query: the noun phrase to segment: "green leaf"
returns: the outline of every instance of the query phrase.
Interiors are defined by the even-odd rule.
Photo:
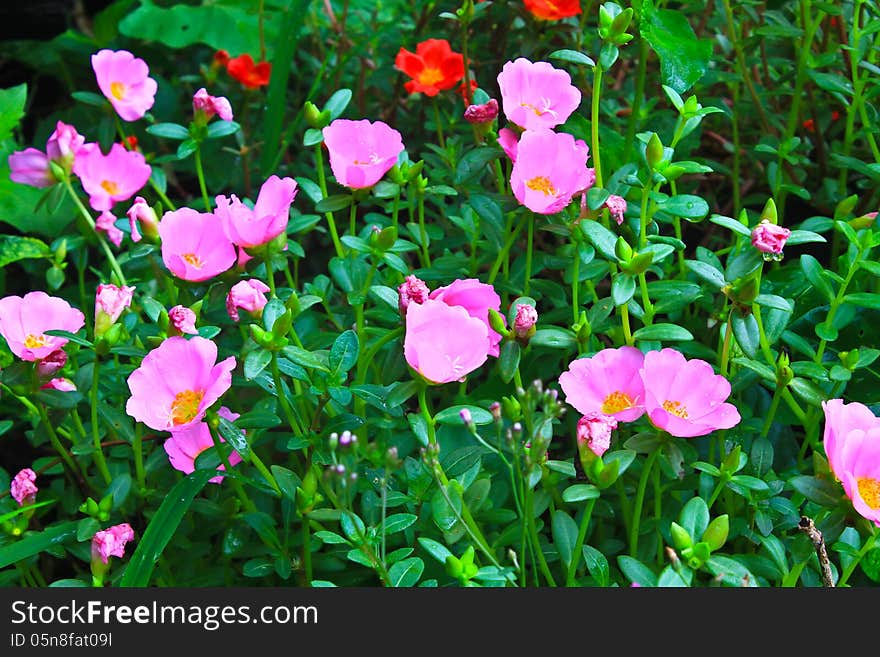
[[[600,495],[600,490],[595,486],[591,484],[574,484],[565,489],[562,494],[562,498],[565,502],[572,503],[598,498]]]
[[[349,207],[353,201],[351,194],[339,194],[329,196],[316,203],[315,207],[315,211],[323,213],[330,212],[335,212]]]
[[[219,417],[219,422],[218,431],[221,438],[230,445],[246,460],[250,460],[250,452],[248,443],[244,431],[225,418]]]
[[[252,380],[260,374],[271,361],[272,355],[270,351],[258,348],[251,351],[245,356],[243,368],[244,377],[249,380]]]
[[[52,329],[44,331],[44,334],[50,336],[61,337],[80,345],[89,348],[94,348],[93,343],[71,332],[59,329]]]
[[[519,366],[521,354],[521,348],[519,342],[512,340],[508,340],[503,342],[498,358],[499,376],[504,383],[509,383],[513,378]]]
[[[622,272],[618,272],[612,280],[611,292],[611,296],[615,306],[621,306],[627,303],[634,295],[636,287],[635,279],[629,274]]]
[[[704,199],[698,196],[690,195],[677,195],[668,198],[656,205],[659,209],[671,215],[685,218],[690,220],[701,219],[707,215],[709,211],[709,205]]]
[[[751,358],[755,358],[760,345],[760,335],[756,319],[753,315],[742,316],[737,313],[733,313],[731,320],[733,334],[737,342],[745,354]]]
[[[711,222],[724,227],[740,235],[747,237],[751,237],[751,229],[739,221],[730,217],[718,215],[712,215],[709,219]]]
[[[221,121],[212,122],[207,128],[206,139],[217,139],[237,133],[240,129],[240,125],[236,122],[232,121]]]
[[[23,83],[16,86],[3,89],[0,89],[0,142],[9,138],[25,114],[24,109],[27,97],[27,84]]]
[[[422,547],[433,557],[442,564],[445,564],[447,557],[455,555],[444,545],[432,539],[425,537],[419,537],[417,540]]]
[[[155,136],[172,139],[183,140],[190,137],[190,131],[185,127],[175,123],[166,122],[164,123],[157,123],[150,125],[146,128],[146,132]]]
[[[151,519],[127,565],[119,583],[120,587],[145,587],[149,585],[153,570],[158,560],[196,496],[215,473],[210,470],[197,470],[177,482],[167,493],[158,509]]]
[[[617,558],[618,565],[625,576],[631,581],[643,587],[655,587],[657,584],[657,576],[645,564],[634,558],[624,555],[622,555]]]
[[[65,543],[75,538],[79,521],[72,521],[53,526],[43,531],[26,535],[20,540],[0,547],[0,568],[4,568],[12,564],[22,561],[42,552],[53,546]]]
[[[443,410],[437,413],[434,418],[436,422],[449,425],[463,425],[460,414],[461,410],[466,409],[470,412],[473,422],[477,425],[485,425],[493,422],[493,418],[490,412],[480,407],[472,405],[457,405]]]
[[[338,90],[331,95],[324,107],[322,111],[328,111],[330,116],[331,121],[341,116],[344,111],[350,102],[352,97],[352,90],[345,88]]]
[[[47,244],[36,238],[11,235],[0,235],[0,269],[11,263],[24,259],[43,258],[49,257],[51,253]]]
[[[553,540],[555,546],[559,554],[560,558],[567,568],[570,563],[572,558],[574,545],[577,539],[578,531],[578,527],[574,520],[568,514],[560,510],[556,510],[552,515],[551,525]]]
[[[487,172],[487,165],[502,155],[503,151],[499,148],[487,146],[481,146],[468,151],[458,162],[456,168],[454,183],[458,185]]]
[[[807,278],[817,291],[818,291],[830,301],[834,298],[835,295],[830,284],[824,274],[824,270],[822,266],[816,258],[808,254],[802,254],[800,258],[800,266]]]
[[[331,347],[328,359],[329,366],[332,372],[337,372],[342,374],[346,373],[357,363],[359,352],[359,343],[357,335],[355,331],[348,329],[340,334],[336,339]]]
[[[831,509],[837,506],[841,502],[843,491],[839,484],[815,477],[807,475],[796,476],[788,480],[788,484],[796,491],[812,502]]]
[[[685,260],[685,266],[695,274],[715,287],[719,289],[725,286],[727,282],[722,272],[711,265],[701,261],[695,260]]]
[[[539,328],[529,342],[534,347],[541,346],[557,349],[570,350],[575,348],[577,344],[576,338],[571,331],[555,327]]]
[[[391,515],[386,518],[384,526],[385,534],[387,535],[401,531],[415,523],[419,517],[414,514],[406,513],[400,513]]]
[[[584,234],[590,241],[599,253],[603,255],[606,259],[614,262],[618,261],[615,251],[615,245],[617,240],[617,236],[601,224],[593,220],[585,219],[580,222],[581,229]]]
[[[703,76],[708,69],[712,53],[712,41],[697,38],[685,14],[677,10],[655,8],[652,0],[642,0],[639,27],[640,33],[659,57],[661,65],[661,82],[681,95]]]
[[[390,567],[388,571],[389,578],[392,586],[399,588],[415,586],[424,571],[424,563],[421,558],[416,557],[412,557],[396,562]]]
[[[863,308],[880,309],[880,294],[866,293],[852,293],[844,296],[843,301]]]
[[[693,335],[686,329],[675,324],[663,323],[642,327],[633,333],[633,338],[637,340],[652,341],[687,341],[694,340]]]
[[[317,354],[301,348],[293,346],[288,346],[283,349],[283,353],[292,361],[306,368],[329,372],[326,361]]]
[[[578,51],[567,49],[559,49],[548,55],[549,58],[573,63],[590,67],[595,67],[595,61],[583,53]]]

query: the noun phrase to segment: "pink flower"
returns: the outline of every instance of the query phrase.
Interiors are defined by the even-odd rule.
[[[107,529],[96,532],[93,537],[91,545],[92,559],[100,558],[103,563],[108,564],[110,555],[120,558],[124,557],[125,544],[134,539],[134,531],[128,523],[123,523],[111,527]]]
[[[847,495],[858,513],[880,527],[880,426],[875,426],[867,431],[855,429],[846,434],[837,454],[835,476],[840,480]]]
[[[181,334],[188,334],[197,335],[198,331],[195,326],[196,316],[191,309],[181,305],[176,305],[168,311],[169,319],[173,328]]]
[[[215,199],[217,206],[213,213],[218,219],[228,240],[237,245],[246,248],[260,246],[267,243],[285,231],[288,224],[290,207],[297,194],[298,188],[296,181],[288,177],[282,179],[273,174],[262,185],[257,199],[252,210],[233,195],[228,198],[219,194]]]
[[[601,457],[610,447],[611,433],[618,425],[618,421],[612,417],[599,412],[590,412],[582,417],[578,422],[577,429],[577,442],[584,444],[597,456]]]
[[[95,334],[99,336],[106,332],[117,320],[125,308],[129,307],[132,301],[135,286],[125,286],[119,287],[112,284],[99,284],[97,288],[95,306]]]
[[[505,63],[497,79],[502,99],[503,110],[508,120],[526,130],[539,129],[551,129],[565,122],[578,107],[581,101],[581,93],[571,82],[571,77],[565,70],[557,69],[547,62],[532,62],[524,57]]]
[[[396,162],[404,147],[400,133],[381,121],[336,119],[323,129],[324,142],[328,150],[331,169],[338,184],[354,189],[371,187],[377,183]]]
[[[95,221],[95,228],[96,232],[102,232],[106,234],[108,239],[114,246],[119,247],[124,237],[124,233],[115,225],[116,217],[108,210],[104,210]]]
[[[840,452],[848,435],[854,431],[867,433],[880,427],[880,418],[874,415],[868,407],[858,402],[846,403],[840,398],[822,401],[825,423],[823,441],[824,450],[831,470],[839,479],[840,465]]]
[[[157,89],[157,82],[149,76],[149,68],[143,60],[124,50],[116,51],[103,49],[91,56],[91,61],[98,85],[102,93],[110,102],[122,120],[131,122],[139,119],[153,106]]]
[[[176,336],[166,338],[161,344],[146,355],[139,366],[128,378],[128,386],[132,394],[126,405],[126,412],[136,420],[158,431],[180,431],[193,425],[203,418],[207,409],[217,401],[231,386],[231,373],[236,365],[236,358],[231,356],[217,364],[217,345],[210,340],[197,336],[188,339]]]
[[[485,284],[476,279],[457,279],[452,284],[437,289],[430,293],[429,298],[435,300],[442,301],[448,305],[463,307],[470,316],[480,320],[486,325],[490,342],[487,355],[497,357],[500,352],[499,346],[502,336],[490,327],[488,312],[490,308],[500,312],[501,299],[492,285]]]
[[[196,282],[207,280],[229,269],[236,261],[236,249],[223,232],[215,215],[206,213],[201,213],[189,208],[182,208],[175,211],[166,212],[159,224],[162,258],[167,268],[180,279]]]
[[[193,98],[193,108],[196,113],[202,112],[207,120],[211,118],[216,114],[221,120],[228,121],[233,121],[233,114],[230,102],[226,97],[216,97],[209,95],[204,87],[196,92]]]
[[[65,124],[61,121],[57,121],[55,130],[49,138],[46,147],[46,153],[49,159],[59,164],[68,171],[70,171],[76,155],[80,148],[84,145],[85,139],[72,125]]]
[[[35,486],[36,474],[31,468],[26,468],[19,471],[11,481],[10,489],[10,493],[12,497],[20,506],[24,506],[33,502],[39,487]]]
[[[10,169],[10,179],[15,182],[39,188],[49,187],[56,182],[49,167],[49,159],[46,154],[34,148],[28,148],[22,151],[17,151],[8,156],[8,162]]]
[[[74,161],[73,171],[79,177],[84,190],[90,195],[89,201],[92,208],[98,211],[110,210],[115,203],[128,200],[146,184],[150,177],[152,169],[140,152],[127,150],[122,144],[114,143],[107,155],[103,154],[97,143],[89,143],[80,148]]]
[[[624,220],[627,207],[627,203],[624,198],[616,195],[609,195],[604,204],[618,225],[622,224]]]
[[[404,346],[404,354],[408,364],[429,382],[439,384],[461,380],[485,362],[490,346],[487,324],[471,316],[466,309],[460,306],[451,306],[439,300],[428,299],[423,304],[411,304],[407,310]]]
[[[645,353],[641,374],[645,388],[645,410],[653,426],[679,437],[694,437],[708,434],[718,429],[728,429],[738,424],[742,418],[734,404],[725,403],[731,392],[730,384],[726,378],[716,374],[708,362],[698,359],[688,360],[679,352],[669,347]]]
[[[640,373],[644,358],[643,353],[631,345],[618,348],[604,349],[590,357],[576,359],[570,363],[567,370],[560,375],[559,384],[565,394],[567,403],[586,416],[598,413],[610,416],[620,421],[629,422],[636,420],[644,413],[645,388]]]
[[[76,391],[76,385],[69,379],[61,377],[53,378],[39,387],[42,389],[52,389],[65,392],[72,391]]]
[[[270,287],[258,279],[251,279],[237,282],[231,289],[226,298],[226,309],[232,321],[239,322],[238,308],[245,310],[255,317],[259,317],[267,301],[265,293],[270,291]]]
[[[195,469],[195,461],[199,454],[215,445],[207,423],[203,421],[195,424],[186,429],[172,432],[171,437],[166,440],[163,445],[172,467],[186,474],[192,473]],[[218,415],[232,422],[240,416],[240,414],[231,412],[227,407],[223,406],[217,411]],[[242,458],[237,451],[233,450],[228,454],[229,463],[233,466],[241,462]],[[209,482],[218,484],[222,482],[223,475],[218,475],[208,480]],[[216,469],[225,471],[225,465],[221,463]],[[226,442],[220,438],[221,444]]]
[[[498,131],[497,143],[513,163],[516,163],[519,137],[516,132],[508,128],[503,128]]]
[[[149,237],[154,238],[158,236],[158,218],[154,209],[148,204],[144,198],[140,196],[136,196],[133,204],[126,213],[130,223],[131,238],[133,242],[138,243],[142,238],[138,228],[138,222],[141,223],[145,234]]]
[[[497,100],[493,99],[489,99],[485,104],[473,104],[468,106],[463,114],[466,121],[472,124],[483,124],[491,122],[498,116],[499,108]]]
[[[407,275],[404,281],[398,288],[398,306],[401,317],[405,317],[408,306],[412,303],[420,304],[425,302],[429,297],[430,291],[426,283],[414,275]]]
[[[538,318],[538,314],[536,308],[529,304],[517,304],[516,309],[516,313],[514,323],[514,330],[517,337],[523,338],[528,337],[530,332],[536,324]]]
[[[789,229],[772,223],[765,219],[760,222],[752,231],[751,238],[751,242],[753,246],[763,253],[774,254],[781,254],[785,244],[791,233]]]
[[[44,335],[46,330],[63,330],[74,333],[84,326],[85,318],[82,312],[70,306],[66,300],[51,296],[41,291],[28,292],[24,297],[8,296],[0,299],[0,332],[6,340],[11,351],[22,360],[31,361],[45,358],[68,343],[67,338]]]
[[[60,348],[55,350],[43,358],[37,361],[37,370],[38,376],[42,379],[51,378],[65,366],[68,359],[66,352]]]
[[[510,180],[511,188],[517,201],[538,214],[554,214],[561,211],[570,203],[573,196],[591,187],[595,180],[595,172],[586,166],[589,150],[585,143],[566,133],[558,133],[548,130],[527,130],[520,138]]]

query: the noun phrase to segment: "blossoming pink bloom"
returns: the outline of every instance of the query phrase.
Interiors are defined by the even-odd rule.
[[[157,89],[157,82],[149,76],[149,68],[143,60],[124,50],[116,51],[103,49],[91,56],[91,61],[98,85],[102,93],[110,102],[119,116],[126,121],[134,121],[140,119],[153,106]]]
[[[461,380],[482,365],[486,360],[490,345],[487,325],[482,321],[471,316],[466,309],[460,306],[451,306],[439,300],[428,299],[423,304],[411,304],[407,310],[404,346],[404,355],[409,365],[431,383],[440,384]]]
[[[839,454],[847,435],[856,430],[866,433],[876,428],[880,428],[880,419],[866,406],[859,402],[846,403],[840,398],[822,402],[825,423],[823,439],[823,446],[831,469],[836,475],[839,470]]]
[[[880,526],[880,426],[876,426],[868,430],[855,429],[847,433],[839,448],[835,474],[842,484],[845,492],[851,501],[855,510],[862,516]]]
[[[173,327],[182,334],[190,334],[197,335],[198,331],[195,326],[196,316],[191,309],[181,305],[177,305],[170,309],[168,312],[170,322]]]
[[[429,298],[430,291],[426,283],[414,275],[407,275],[404,281],[398,288],[398,307],[401,317],[405,317],[407,309],[411,303],[422,304]]]
[[[110,242],[115,246],[119,247],[124,237],[124,233],[115,225],[116,217],[108,210],[104,210],[95,221],[95,230],[100,233],[105,233]]]
[[[76,391],[76,386],[71,380],[63,377],[56,378],[53,378],[39,387],[42,389],[52,389],[64,392]]]
[[[575,194],[587,190],[595,182],[595,172],[586,166],[589,150],[585,143],[566,133],[558,133],[548,130],[527,130],[520,138],[510,180],[512,191],[519,202],[538,214],[553,214],[561,211],[568,205]]]
[[[237,363],[235,357],[231,356],[217,364],[217,345],[210,340],[197,336],[188,339],[175,336],[166,338],[161,344],[146,355],[140,365],[128,378],[128,386],[132,394],[126,405],[126,412],[135,419],[158,431],[180,431],[200,421],[209,407],[231,386],[231,373]]]
[[[125,309],[129,307],[132,301],[135,286],[124,286],[120,287],[112,284],[99,284],[96,291],[95,310],[95,333],[100,335],[114,324]]]
[[[63,330],[74,333],[84,326],[85,318],[82,312],[70,306],[66,300],[51,296],[41,291],[28,292],[24,297],[12,295],[0,299],[0,332],[6,340],[11,351],[22,360],[32,361],[44,358],[68,343],[67,338],[45,335],[46,330]]]
[[[772,223],[765,219],[758,224],[752,231],[751,238],[752,245],[760,251],[764,253],[777,254],[781,254],[785,244],[791,233],[789,229]]]
[[[338,183],[349,188],[366,188],[375,185],[396,162],[404,147],[400,133],[381,121],[336,119],[323,129],[324,143],[328,150],[331,169]]]
[[[618,225],[622,224],[625,218],[625,213],[627,209],[627,203],[624,198],[616,195],[609,195],[604,204]]]
[[[166,440],[163,445],[172,467],[186,474],[192,473],[195,469],[195,461],[199,454],[215,445],[213,441],[207,422],[202,421],[184,430],[172,432],[171,437]],[[237,419],[241,414],[231,412],[225,405],[218,410],[218,415],[230,421]],[[229,464],[233,466],[243,461],[240,454],[233,449],[228,455]],[[222,474],[209,479],[209,482],[219,484],[223,478]],[[225,464],[217,465],[217,470],[225,470]],[[225,442],[221,437],[219,442]]]
[[[10,494],[20,506],[24,506],[25,502],[32,502],[39,488],[35,485],[36,474],[31,468],[24,468],[17,473],[11,482],[10,489]]]
[[[267,243],[285,231],[288,224],[290,207],[297,194],[298,188],[296,181],[288,177],[282,179],[273,174],[262,185],[257,199],[252,210],[233,195],[228,198],[219,194],[215,199],[217,206],[213,213],[218,218],[229,241],[242,247],[256,247]]]
[[[688,359],[675,349],[664,348],[645,353],[641,374],[645,388],[645,410],[654,426],[678,437],[694,437],[708,434],[718,429],[728,429],[738,424],[742,418],[734,404],[725,402],[731,391],[730,384],[724,376],[717,375],[709,363],[699,359]]]
[[[585,444],[597,456],[601,456],[610,448],[611,432],[618,427],[618,421],[612,417],[599,412],[590,412],[582,417],[578,422],[577,429],[577,442]]]
[[[448,305],[463,307],[470,316],[480,320],[487,326],[490,343],[487,354],[497,358],[500,352],[499,345],[502,336],[490,327],[488,312],[490,308],[500,312],[501,299],[492,285],[483,283],[477,279],[458,279],[449,285],[437,289],[430,293],[429,299],[442,301]]]
[[[148,204],[144,198],[140,196],[136,196],[133,204],[126,213],[129,220],[132,241],[136,243],[140,241],[142,237],[138,229],[138,221],[142,224],[145,234],[154,237],[158,235],[158,218],[154,209]]]
[[[107,155],[103,154],[97,143],[88,143],[79,149],[74,161],[73,172],[79,177],[84,190],[89,194],[89,201],[92,208],[98,211],[110,210],[115,203],[128,200],[145,186],[151,175],[151,169],[140,152],[127,150],[122,144],[114,143]]]
[[[77,132],[74,126],[66,124],[61,121],[57,121],[55,130],[50,136],[47,142],[46,149],[46,153],[49,159],[61,165],[69,170],[79,149],[84,145],[85,138]]]
[[[175,211],[166,212],[159,224],[162,258],[167,268],[180,279],[196,282],[207,280],[229,269],[236,261],[236,249],[223,232],[215,215],[206,213],[201,213],[189,208],[182,208]]]
[[[217,97],[209,95],[205,88],[200,88],[193,97],[193,108],[195,112],[203,112],[208,120],[216,114],[221,120],[228,121],[233,121],[233,114],[230,102],[226,97]]]
[[[578,358],[570,363],[567,370],[560,375],[559,383],[566,397],[566,402],[583,415],[600,413],[624,422],[634,421],[644,413],[645,390],[640,371],[644,358],[643,353],[631,345],[618,348],[603,349],[590,357]]]
[[[237,323],[239,320],[238,308],[242,309],[254,316],[259,316],[267,301],[265,293],[270,291],[270,287],[258,279],[251,279],[237,282],[226,296],[226,309],[231,319]]]
[[[91,550],[93,558],[99,557],[104,564],[107,564],[111,555],[120,558],[124,557],[125,544],[134,539],[134,532],[129,523],[123,523],[111,527],[107,529],[96,532],[92,539]]]
[[[526,130],[539,129],[551,129],[565,122],[581,103],[581,93],[571,82],[571,76],[564,70],[558,69],[546,62],[533,62],[524,58],[518,58],[513,61],[507,61],[497,79],[502,99],[503,110],[508,120]]]
[[[10,169],[10,179],[15,182],[39,188],[44,188],[52,185],[56,182],[49,168],[49,159],[47,155],[35,148],[28,148],[22,151],[16,151],[8,156],[8,162]]]
[[[516,132],[508,128],[503,128],[498,131],[497,141],[499,145],[511,161],[511,162],[515,163],[517,158],[517,150],[519,137]]]

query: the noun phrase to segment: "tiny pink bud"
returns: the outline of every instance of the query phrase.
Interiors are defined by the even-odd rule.
[[[120,287],[112,284],[99,284],[96,291],[95,310],[95,336],[101,336],[117,321],[124,309],[129,307],[132,301],[135,286],[124,286]]]
[[[399,303],[399,310],[401,317],[405,317],[407,309],[410,303],[423,304],[429,297],[430,291],[426,283],[414,275],[408,275],[403,283],[398,287]]]
[[[489,410],[492,415],[494,420],[497,421],[501,419],[501,403],[496,401],[489,405]]]
[[[110,556],[123,557],[126,544],[135,537],[132,527],[127,523],[122,523],[111,527],[107,529],[96,532],[92,539],[91,548],[92,559],[100,558],[102,564],[108,564]]]
[[[61,377],[53,378],[39,387],[42,389],[52,389],[64,392],[76,391],[76,386],[71,380]]]
[[[259,317],[267,302],[265,293],[270,291],[270,287],[258,279],[249,279],[235,284],[231,289],[226,298],[226,309],[231,319],[236,322],[240,320],[238,309],[246,310],[252,317]]]
[[[624,220],[624,216],[627,209],[627,202],[623,197],[615,195],[610,195],[606,200],[604,204],[618,225],[622,224]]]
[[[464,408],[459,411],[460,418],[464,424],[469,426],[473,424],[473,420],[471,412],[466,408]]]
[[[536,324],[538,317],[538,313],[534,306],[527,304],[517,304],[514,325],[515,334],[520,338],[525,338],[530,337],[530,333]]]
[[[772,254],[781,254],[787,240],[791,233],[789,229],[772,223],[765,219],[760,222],[753,230],[751,236],[751,242],[753,246],[763,253]]]
[[[618,421],[614,418],[599,412],[590,412],[580,419],[577,426],[577,439],[579,443],[584,444],[597,456],[602,456],[610,446],[612,430],[617,429]]]
[[[148,238],[155,239],[158,235],[158,217],[155,211],[146,201],[143,197],[137,196],[134,203],[126,213],[130,223],[131,236],[132,242],[138,242],[142,239],[138,228],[139,221],[144,233]]]
[[[39,487],[35,486],[36,474],[31,468],[25,468],[17,473],[11,482],[10,491],[11,496],[18,502],[19,506],[24,506],[33,502]]]
[[[233,121],[233,114],[230,102],[224,97],[217,97],[209,95],[205,88],[200,88],[193,97],[193,108],[196,113],[202,112],[206,119],[210,119],[216,114],[221,119],[225,121]]]
[[[63,167],[68,172],[71,170],[76,153],[85,143],[85,138],[77,132],[73,126],[57,121],[55,130],[49,138],[46,147],[46,153],[48,158]]]
[[[104,210],[100,215],[95,222],[95,228],[96,232],[102,232],[106,233],[108,239],[117,247],[121,244],[124,236],[123,232],[115,226],[116,217],[108,210]]]
[[[190,309],[181,305],[177,305],[169,310],[168,314],[172,327],[176,330],[177,334],[191,334],[196,335],[198,332],[195,326],[196,317],[194,312]]]
[[[473,104],[468,106],[464,113],[465,120],[472,124],[484,124],[492,121],[499,115],[499,106],[497,100],[491,99],[484,104]]]
[[[56,349],[45,357],[36,361],[37,373],[41,379],[51,378],[65,366],[68,357],[66,353],[63,349]]]

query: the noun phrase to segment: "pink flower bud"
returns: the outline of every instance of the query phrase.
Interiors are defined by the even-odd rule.
[[[254,316],[258,318],[267,302],[265,294],[271,288],[258,279],[249,279],[235,284],[231,289],[226,298],[226,309],[231,319],[236,322],[240,321],[238,311],[239,307]]]
[[[133,540],[134,534],[133,530],[128,523],[122,523],[101,531],[96,532],[92,540],[91,547],[92,559],[100,558],[103,564],[107,564],[110,556],[123,557],[125,548],[128,541]]]
[[[493,417],[494,421],[499,421],[501,418],[501,403],[496,401],[489,405],[489,410]]]
[[[491,99],[484,104],[478,105],[474,104],[468,106],[464,113],[465,120],[472,124],[483,124],[491,122],[498,116],[499,110],[498,102],[494,99]]]
[[[196,317],[194,312],[190,309],[181,305],[177,305],[169,310],[168,314],[171,325],[178,334],[191,334],[196,335],[198,332],[195,326]]]
[[[95,230],[98,232],[104,232],[113,245],[118,247],[121,243],[124,236],[123,232],[115,226],[116,217],[108,210],[104,210],[95,222]]]
[[[41,379],[51,378],[65,366],[68,357],[66,353],[63,349],[57,349],[41,359],[37,360],[37,373]]]
[[[622,224],[624,220],[624,215],[627,209],[627,203],[624,198],[616,195],[610,195],[606,200],[604,204],[618,225]]]
[[[10,494],[20,506],[24,506],[33,502],[39,487],[35,486],[36,474],[31,468],[25,468],[17,473],[11,482],[10,489]]]
[[[518,338],[525,338],[530,337],[530,333],[536,324],[538,317],[538,313],[534,306],[527,304],[517,304],[514,325],[514,330]]]
[[[34,148],[28,148],[22,151],[16,151],[9,155],[8,160],[10,171],[10,179],[15,182],[39,188],[49,187],[56,182],[50,170],[48,155]]]
[[[577,426],[577,439],[579,443],[584,444],[597,456],[601,457],[610,446],[611,432],[617,428],[618,421],[614,418],[599,412],[590,412],[580,419]]]
[[[215,97],[208,94],[205,88],[200,88],[193,97],[193,108],[196,113],[203,112],[207,120],[216,114],[221,119],[225,121],[233,121],[233,113],[230,103],[226,97]]]
[[[76,387],[72,381],[66,378],[60,377],[56,378],[53,378],[39,387],[42,389],[52,389],[64,392],[76,391]]]
[[[763,253],[774,254],[781,254],[785,243],[792,232],[784,227],[774,224],[767,220],[762,220],[753,230],[751,236],[751,242],[753,246]]]
[[[145,235],[154,239],[158,236],[158,224],[159,220],[155,211],[146,201],[143,197],[137,196],[133,205],[126,213],[130,222],[131,238],[133,242],[138,242],[142,239],[138,228],[139,221]]]
[[[48,158],[61,166],[69,172],[71,170],[76,153],[85,143],[85,137],[79,134],[73,126],[58,121],[55,130],[49,138],[47,142],[46,149]]]
[[[472,425],[473,421],[471,412],[466,408],[464,408],[459,411],[460,418],[465,425]]]
[[[100,337],[115,323],[125,308],[129,307],[133,299],[134,286],[125,286],[121,287],[111,284],[99,284],[97,288],[95,306],[95,334]]]
[[[423,304],[429,297],[430,291],[426,283],[414,275],[408,275],[402,284],[398,287],[399,303],[398,305],[401,316],[405,318],[407,309],[410,303]]]

